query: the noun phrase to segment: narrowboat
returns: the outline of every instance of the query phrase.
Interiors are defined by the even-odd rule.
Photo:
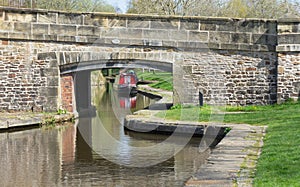
[[[117,75],[115,80],[114,87],[118,92],[118,93],[123,94],[128,94],[128,95],[132,94],[136,94],[137,92],[137,85],[138,79],[134,71],[131,70],[127,72],[122,72],[118,75]]]

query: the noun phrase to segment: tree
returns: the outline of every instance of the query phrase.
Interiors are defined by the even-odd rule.
[[[231,17],[247,17],[248,13],[249,9],[248,11],[247,1],[245,0],[232,0],[228,1],[225,7],[225,9],[222,16]]]
[[[74,10],[84,12],[116,12],[116,11],[113,6],[109,5],[105,3],[101,0],[73,0],[73,3],[77,6],[75,6]]]
[[[145,14],[151,14],[168,15],[172,15],[177,14],[175,5],[173,0],[131,0],[129,6],[128,13]]]
[[[288,13],[296,15],[297,14],[296,5],[292,1],[282,0],[249,0],[248,5],[249,7],[249,11],[247,17],[266,18],[271,18],[276,19],[281,17]]]
[[[299,14],[300,8],[300,2],[297,0],[130,0],[129,6],[128,13],[147,14],[170,15],[178,15],[201,16],[218,16],[235,17],[250,18],[248,17],[257,18],[279,18],[283,16],[287,13],[294,14]]]
[[[188,0],[183,8],[182,15],[197,16],[222,16],[223,14],[224,9],[225,5],[225,1],[223,0]]]
[[[222,0],[209,0],[211,1],[203,0],[131,0],[129,4],[128,13],[147,14],[170,15],[199,15],[204,16],[211,15],[218,16],[219,12],[218,9],[224,4]]]
[[[1,2],[0,0],[0,5],[5,6],[20,7],[33,8],[57,10],[70,11],[92,12],[114,12],[116,11],[113,6],[109,5],[102,0],[2,0]]]

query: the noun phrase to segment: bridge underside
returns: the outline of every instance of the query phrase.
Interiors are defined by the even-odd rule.
[[[173,72],[173,64],[171,63],[156,61],[146,60],[130,59],[117,59],[111,60],[103,59],[101,60],[97,60],[85,62],[79,62],[61,65],[60,68],[60,73],[61,75],[71,73],[83,71],[90,71],[102,69],[107,68],[139,68],[154,69],[163,71],[168,72]]]

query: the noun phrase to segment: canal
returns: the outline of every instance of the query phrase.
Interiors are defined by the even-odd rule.
[[[124,130],[122,123],[125,115],[144,108],[157,101],[139,94],[135,96],[126,96],[117,94],[110,83],[105,86],[93,86],[92,91],[92,101],[97,110],[96,117],[90,118],[80,118],[75,124],[71,124],[58,127],[46,128],[40,128],[15,132],[0,133],[0,176],[1,174],[0,186],[183,186],[185,182],[194,174],[205,161],[209,153],[199,153],[198,148],[201,138],[194,138],[181,151],[167,159],[163,159],[156,153],[149,153],[142,155],[137,155],[133,148],[147,148],[163,142],[168,137],[165,135],[160,135],[140,133],[136,133]],[[164,155],[164,150],[160,150],[160,155]],[[137,168],[132,163],[139,163]],[[144,163],[145,167],[141,167]]]

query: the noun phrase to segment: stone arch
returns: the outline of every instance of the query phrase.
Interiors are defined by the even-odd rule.
[[[79,112],[76,100],[76,88],[75,84],[78,77],[82,77],[86,83],[89,81],[88,75],[85,73],[95,70],[106,68],[144,68],[155,69],[169,72],[173,72],[173,66],[179,58],[181,56],[173,51],[161,50],[153,50],[137,52],[132,52],[132,49],[122,48],[122,50],[129,50],[123,52],[119,49],[115,49],[116,52],[96,51],[100,49],[95,48],[95,51],[91,52],[91,48],[89,51],[61,51],[45,53],[38,53],[38,60],[45,60],[54,64],[59,72],[59,77],[56,78],[60,79],[59,87],[58,98],[59,105],[71,112]],[[86,104],[90,102],[88,100],[83,102],[84,107],[87,108],[92,107]],[[89,95],[89,93],[84,93],[80,95]],[[88,90],[86,87],[80,90]]]
[[[110,52],[112,53],[106,52],[57,52],[56,54],[59,66],[60,66],[60,73],[63,74],[77,72],[81,71],[94,70],[105,68],[144,68],[155,69],[164,71],[169,72],[173,72],[173,65],[178,59],[177,54],[171,52],[161,51],[155,51],[154,53],[148,52]]]
[[[60,68],[60,74],[65,74],[78,72],[83,71],[88,71],[97,70],[105,68],[139,68],[154,69],[163,71],[168,72],[173,72],[173,64],[168,62],[154,61],[149,60],[133,59],[114,59],[116,60],[109,59],[111,60],[103,59],[98,59],[100,60],[96,60],[84,62],[77,62],[69,64],[61,65]]]

